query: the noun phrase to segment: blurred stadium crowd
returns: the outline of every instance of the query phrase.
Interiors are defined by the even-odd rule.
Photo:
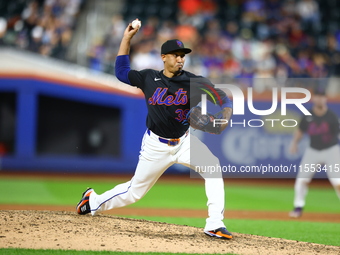
[[[167,39],[178,38],[194,51],[187,56],[186,70],[209,77],[216,82],[224,82],[231,79],[243,79],[242,86],[253,86],[252,78],[268,78],[276,81],[288,78],[317,78],[340,77],[340,1],[336,0],[175,0],[125,0],[123,9],[114,15],[102,38],[97,38],[87,53],[89,68],[100,72],[113,73],[113,66],[123,32],[128,22],[138,17],[142,22],[141,29],[134,39],[131,54],[132,66],[136,69],[150,68],[162,69],[163,65],[159,56],[161,44]],[[0,45],[8,45],[69,61],[74,61],[67,58],[68,47],[77,27],[77,18],[87,0],[14,0],[10,1],[0,0]]]
[[[35,52],[44,55],[61,59],[65,59],[68,46],[72,38],[72,34],[76,27],[76,20],[80,5],[83,0],[36,0],[32,1],[18,0],[7,1],[5,0],[0,0],[0,45],[8,45]]]

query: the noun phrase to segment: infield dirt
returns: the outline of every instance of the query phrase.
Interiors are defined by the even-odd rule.
[[[259,236],[235,233],[233,240],[221,240],[211,238],[205,235],[200,228],[156,222],[118,217],[104,214],[93,217],[89,215],[79,216],[75,212],[57,211],[42,211],[2,210],[0,214],[0,248],[17,248],[79,250],[97,250],[143,252],[202,253],[264,254],[340,254],[340,247],[331,246]]]

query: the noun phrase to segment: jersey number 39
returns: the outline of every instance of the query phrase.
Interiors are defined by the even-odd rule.
[[[186,110],[180,109],[178,109],[174,112],[178,114],[176,118],[175,119],[180,122],[184,121],[186,118],[187,113],[188,115],[189,109],[184,109]]]

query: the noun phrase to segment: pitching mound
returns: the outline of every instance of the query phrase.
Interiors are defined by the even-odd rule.
[[[60,249],[123,251],[138,252],[152,252],[215,253],[258,254],[339,254],[339,248],[337,247],[273,238],[235,233],[233,240],[220,240],[211,238],[203,234],[202,229],[193,227],[116,217],[109,215],[102,215],[94,217],[88,215],[80,216],[72,212],[52,211],[14,211],[6,210],[0,212],[0,248]]]

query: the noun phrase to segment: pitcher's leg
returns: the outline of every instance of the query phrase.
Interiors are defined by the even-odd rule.
[[[223,224],[224,214],[225,198],[224,187],[224,183],[223,178],[213,178],[209,177],[205,178],[202,176],[204,178],[205,182],[205,187],[206,195],[208,199],[207,203],[208,209],[208,216],[209,216],[206,220],[205,230],[214,230],[221,227],[225,227],[224,222]]]
[[[221,227],[225,227],[223,222],[224,214],[225,197],[224,188],[224,182],[222,177],[222,173],[212,173],[208,171],[206,173],[200,172],[200,175],[204,178],[206,195],[208,200],[207,202],[208,210],[208,217],[206,221],[205,230],[214,230]],[[179,154],[178,163],[183,164],[191,168],[196,171],[199,170],[207,170],[211,166],[215,167],[219,166],[219,160],[212,153],[206,145],[200,141],[197,137],[190,135],[190,139],[186,140]]]
[[[126,206],[135,202],[142,198],[150,189],[158,179],[172,163],[171,158],[165,148],[163,144],[160,145],[158,141],[145,134],[141,152],[134,176],[130,181],[120,184],[100,195],[93,192],[90,197],[89,202],[92,215],[94,215],[98,212]]]
[[[92,215],[94,215],[98,212],[126,206],[130,204],[134,203],[142,198],[150,189],[155,183],[158,179],[168,167],[168,164],[165,165],[160,162],[150,162],[146,160],[141,159],[138,164],[135,174],[131,180],[125,183],[120,184],[100,195],[93,192],[90,197],[90,206]]]

